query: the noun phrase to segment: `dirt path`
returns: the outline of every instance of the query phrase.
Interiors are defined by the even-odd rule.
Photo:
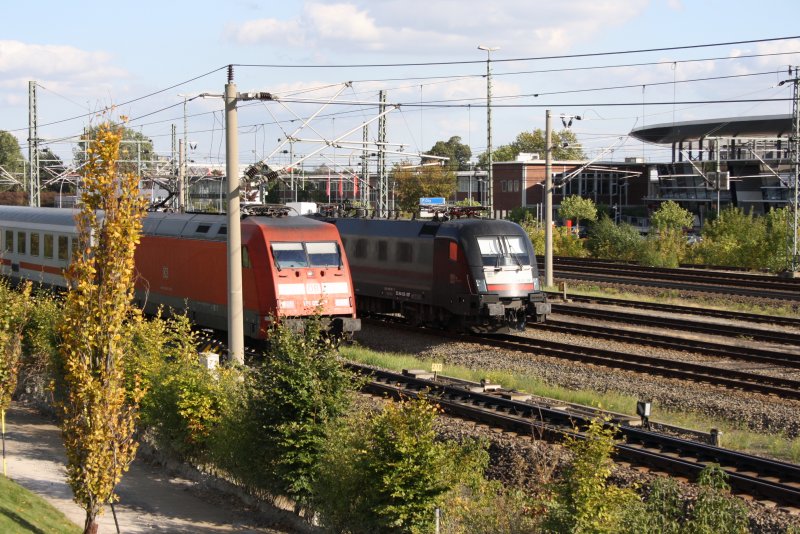
[[[196,482],[171,476],[160,468],[137,458],[123,478],[118,489],[121,501],[115,505],[121,533],[129,534],[158,532],[210,534],[215,533],[256,533],[283,534],[298,531],[287,527],[268,525],[268,519],[262,514],[249,510],[236,500],[204,488]],[[72,499],[72,491],[66,482],[65,455],[59,429],[55,424],[32,409],[24,406],[12,405],[6,416],[6,452],[8,477],[45,498],[78,525],[83,525],[85,513]],[[100,520],[100,534],[117,533],[111,512],[108,507]]]

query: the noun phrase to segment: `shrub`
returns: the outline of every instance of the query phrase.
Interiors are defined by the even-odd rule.
[[[566,470],[562,479],[555,488],[555,497],[552,502],[545,521],[545,530],[549,532],[596,533],[615,533],[621,531],[628,508],[638,501],[636,494],[629,490],[621,489],[608,483],[612,465],[610,457],[614,447],[614,430],[606,427],[601,420],[593,420],[586,433],[586,439],[570,438],[566,443],[573,454],[572,463]]]
[[[644,265],[655,267],[659,267],[674,268],[679,266],[685,253],[686,245],[681,231],[672,229],[666,229],[657,234],[650,234],[643,241],[643,246],[640,251],[639,262]]]
[[[488,498],[492,490],[499,491],[499,485],[486,485],[482,475],[489,459],[484,445],[473,441],[463,446],[454,443],[437,440],[433,424],[438,409],[423,399],[388,404],[377,416],[361,410],[350,415],[343,426],[329,427],[327,445],[317,469],[314,503],[326,528],[333,532],[432,532],[435,507],[444,507],[447,528],[447,532],[462,532],[462,520],[478,507],[465,505],[464,494]],[[476,523],[487,522],[497,523],[501,518],[488,519],[489,513],[472,517]]]
[[[325,445],[325,429],[327,424],[341,416],[349,405],[349,394],[354,388],[354,378],[335,357],[334,345],[323,333],[320,320],[309,321],[302,333],[293,332],[287,327],[277,324],[269,332],[270,347],[262,362],[254,366],[245,378],[246,396],[241,405],[241,416],[223,430],[223,435],[239,441],[231,448],[238,451],[237,455],[228,454],[225,447],[216,447],[218,463],[247,485],[267,491],[275,495],[286,495],[295,500],[299,509],[307,507],[314,478],[314,468]]]
[[[142,422],[153,431],[160,445],[186,459],[194,461],[204,461],[210,458],[210,441],[224,414],[229,412],[228,406],[235,402],[240,389],[238,369],[228,367],[219,367],[213,371],[207,370],[200,362],[195,344],[195,338],[187,317],[178,315],[164,318],[159,315],[151,320],[138,322],[130,326],[127,337],[130,341],[130,351],[133,356],[127,373],[128,387],[133,387],[137,375],[146,392],[140,404]]]
[[[701,488],[698,497],[691,510],[689,519],[685,529],[692,534],[741,534],[748,531],[748,522],[746,508],[742,502],[730,496],[726,473],[717,465],[712,464],[703,469],[698,479],[698,484]]]
[[[633,261],[639,258],[644,239],[634,227],[627,224],[617,225],[604,213],[590,230],[587,242],[587,247],[594,257],[629,261]]]
[[[17,387],[21,358],[23,334],[30,308],[29,298],[31,287],[29,283],[23,286],[22,292],[13,291],[4,280],[0,280],[0,307],[3,311],[0,317],[0,411],[5,412]]]
[[[720,212],[719,216],[705,226],[703,230],[703,241],[696,246],[696,254],[702,262],[707,264],[751,268],[758,268],[764,264],[767,247],[767,227],[765,218],[746,214],[739,208],[731,207]]]
[[[553,234],[553,254],[558,256],[581,257],[587,257],[589,253],[584,244],[585,240],[580,238],[574,234],[566,227],[555,227]]]

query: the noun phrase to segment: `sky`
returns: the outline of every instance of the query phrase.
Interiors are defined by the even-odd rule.
[[[399,154],[389,154],[388,162],[413,161],[436,143],[458,135],[476,157],[487,149],[487,57],[491,58],[493,147],[509,143],[521,132],[545,128],[545,110],[551,109],[556,131],[564,128],[560,116],[581,116],[570,126],[587,156],[611,161],[633,156],[659,162],[669,155],[628,136],[632,128],[690,120],[792,113],[792,84],[778,84],[792,77],[787,67],[800,64],[799,3],[779,0],[762,4],[737,0],[600,0],[532,1],[414,0],[288,1],[228,0],[224,2],[172,0],[131,2],[40,0],[31,5],[5,0],[0,35],[0,128],[16,135],[27,158],[29,80],[37,83],[38,137],[66,162],[71,161],[77,138],[86,126],[127,116],[128,125],[150,138],[159,154],[171,155],[173,129],[189,143],[189,158],[197,163],[225,162],[223,94],[230,64],[238,92],[269,92],[276,100],[238,102],[239,162],[262,161],[275,166],[289,164],[279,140],[292,136],[291,151],[295,160],[316,152],[305,164],[352,167],[361,155],[360,143],[363,123],[369,121],[369,139],[377,141],[378,91],[385,91],[389,112],[386,116],[386,139]],[[316,114],[313,120],[295,134],[304,119]],[[341,137],[338,148],[323,143]],[[490,53],[477,47],[498,48]]]

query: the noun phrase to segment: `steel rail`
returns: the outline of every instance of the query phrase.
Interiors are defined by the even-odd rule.
[[[737,346],[700,340],[695,340],[659,334],[621,329],[614,331],[605,326],[588,325],[584,324],[577,325],[572,323],[550,319],[545,323],[528,323],[528,329],[586,336],[620,342],[646,344],[650,346],[672,350],[698,352],[715,357],[733,359],[763,364],[800,369],[800,354],[792,354],[771,350]]]
[[[743,321],[752,323],[769,324],[800,328],[800,318],[731,311],[708,308],[640,301],[603,297],[570,294],[566,297],[572,302],[594,303],[601,305],[608,305],[663,312],[693,315]],[[560,292],[547,292],[551,298],[559,297],[564,294]]]
[[[730,486],[736,492],[796,507],[800,506],[800,466],[745,454],[713,446],[624,425],[614,425],[625,441],[616,445],[616,459],[688,477],[694,479],[708,463],[718,464],[728,473]],[[515,433],[560,441],[565,435],[585,439],[584,432],[592,418],[540,405],[509,399],[496,395],[471,391],[460,385],[453,386],[442,382],[441,377],[435,381],[405,375],[349,362],[348,367],[360,373],[371,376],[371,381],[364,387],[374,393],[395,398],[424,396],[435,400],[447,413]]]
[[[684,319],[648,316],[640,314],[615,310],[586,308],[556,303],[552,303],[552,312],[572,316],[588,317],[599,320],[625,323],[660,328],[669,328],[713,335],[723,335],[746,338],[753,340],[784,344],[800,345],[800,334],[789,332],[750,328],[736,325],[727,325],[701,322]]]

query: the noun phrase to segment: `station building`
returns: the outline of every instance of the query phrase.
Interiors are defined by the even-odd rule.
[[[629,136],[671,150],[671,158],[660,162],[646,161],[641,157],[627,158],[623,162],[609,161],[552,161],[554,190],[553,205],[556,212],[563,198],[574,195],[590,198],[599,206],[609,208],[616,220],[629,223],[647,232],[649,216],[663,201],[674,201],[694,214],[696,227],[701,227],[708,214],[731,205],[742,208],[745,212],[760,215],[789,203],[793,190],[793,157],[790,150],[792,115],[769,115],[657,124],[632,130]],[[495,216],[502,217],[519,207],[528,208],[543,220],[545,161],[537,154],[521,154],[517,161],[497,162],[493,165],[494,202]],[[457,199],[472,197],[485,202],[485,173],[459,172]]]

